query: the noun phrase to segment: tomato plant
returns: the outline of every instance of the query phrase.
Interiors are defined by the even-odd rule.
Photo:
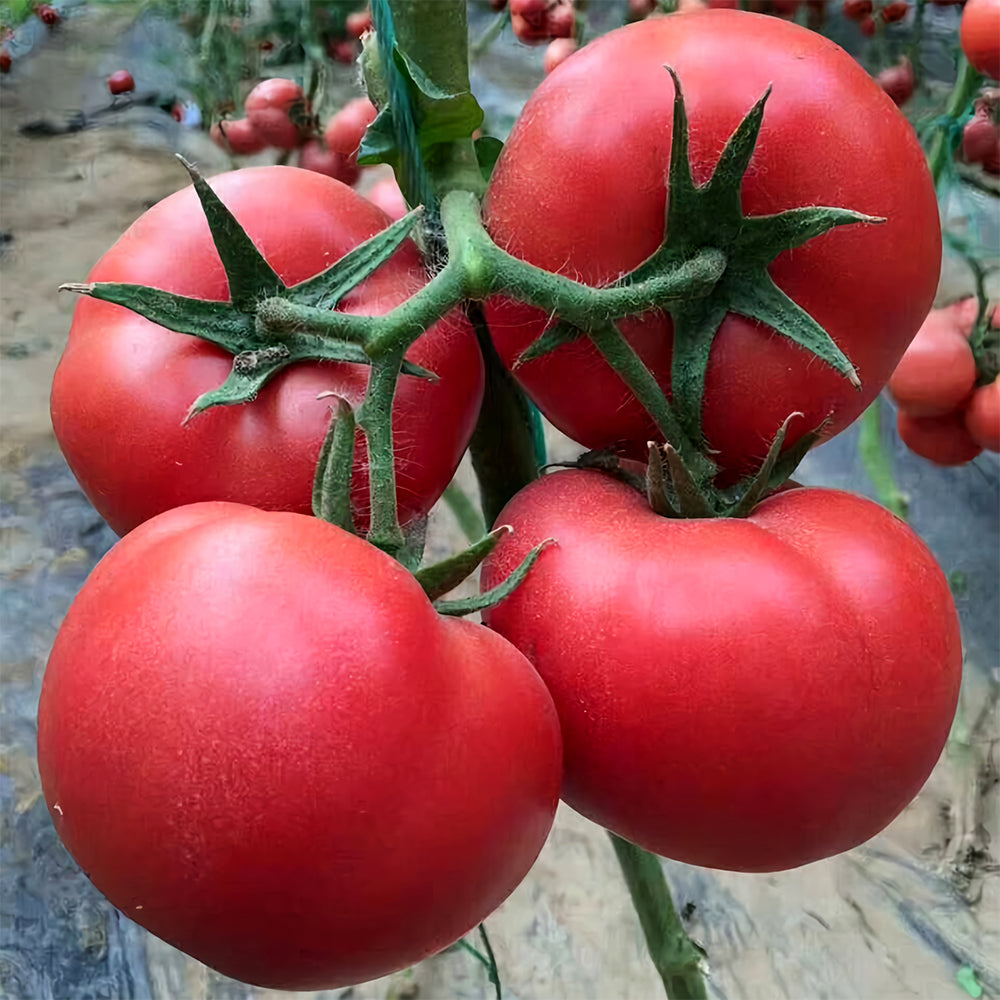
[[[801,429],[824,426],[826,436],[843,429],[878,394],[930,307],[940,266],[938,207],[923,155],[910,125],[857,63],[825,38],[782,20],[732,11],[707,12],[642,21],[595,40],[543,81],[524,108],[497,163],[484,204],[489,231],[498,244],[521,259],[591,285],[606,286],[650,257],[662,241],[667,193],[663,181],[671,150],[673,88],[663,63],[671,64],[683,81],[692,126],[689,146],[695,183],[707,182],[726,140],[762,94],[773,84],[758,143],[742,184],[742,210],[751,217],[809,205],[839,205],[888,219],[883,225],[844,226],[777,258],[767,270],[779,288],[819,322],[856,367],[862,382],[860,392],[842,375],[760,322],[732,313],[723,319],[708,362],[701,425],[713,457],[722,468],[743,474],[758,466],[771,438],[788,414],[799,409],[806,417]],[[640,454],[655,431],[650,418],[586,339],[526,363],[518,358],[547,326],[547,314],[499,297],[488,303],[487,314],[498,351],[541,410],[561,430],[590,449],[621,446]],[[622,331],[663,388],[671,392],[672,321],[664,311],[621,322]],[[622,114],[622,94],[628,94],[628,114]]]
[[[958,622],[945,577],[925,547],[907,526],[873,502],[836,490],[795,488],[766,499],[747,519],[670,520],[655,515],[640,492],[601,473],[576,470],[551,474],[520,491],[498,520],[514,528],[483,566],[483,587],[492,586],[540,539],[554,538],[519,589],[484,618],[527,655],[545,680],[559,711],[565,747],[564,799],[584,815],[657,854],[703,866],[756,872],[794,867],[853,847],[880,831],[918,791],[941,752],[955,709],[962,665]]]
[[[414,578],[388,556],[352,535],[314,518],[221,503],[176,508],[146,523],[117,545],[93,572],[69,611],[49,660],[39,712],[39,767],[46,799],[59,835],[95,885],[124,913],[169,942],[225,973],[251,983],[285,989],[319,989],[371,980],[437,952],[471,929],[513,890],[536,858],[554,818],[561,772],[560,734],[552,701],[531,665],[508,643],[482,626],[438,616]]]
[[[358,365],[305,363],[288,368],[262,389],[253,404],[217,408],[184,421],[195,398],[224,382],[233,358],[214,345],[159,327],[120,306],[87,298],[78,303],[67,346],[52,382],[51,411],[55,433],[68,463],[98,511],[120,535],[161,511],[198,500],[233,500],[267,508],[309,512],[315,464],[330,420],[330,403],[320,395],[331,392],[358,404],[367,383],[368,370]],[[407,357],[437,374],[438,382],[403,376],[394,403],[400,518],[406,523],[425,514],[452,477],[472,432],[482,395],[483,371],[479,349],[465,320],[455,313],[434,325],[413,347]],[[318,273],[388,224],[387,216],[349,188],[320,174],[287,167],[260,167],[231,172],[213,179],[214,187],[285,282],[294,285]],[[92,270],[90,281],[137,282],[192,297],[221,301],[228,298],[226,277],[193,188],[187,188],[164,200],[144,214]],[[345,312],[383,314],[421,288],[427,278],[416,246],[408,242],[377,272],[339,304]],[[367,520],[368,490],[364,442],[359,442],[354,478],[354,502],[362,530]]]

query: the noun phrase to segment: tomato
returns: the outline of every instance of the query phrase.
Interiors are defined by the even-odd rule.
[[[368,98],[362,97],[350,101],[330,118],[325,128],[324,137],[327,147],[331,150],[346,156],[357,153],[365,132],[377,115],[377,110]]]
[[[574,470],[547,475],[518,493],[497,520],[514,527],[483,566],[483,588],[496,584],[533,544],[553,537],[521,587],[483,618],[531,659],[554,697],[564,736],[564,800],[576,810],[650,851],[690,864],[744,871],[784,870],[849,849],[880,831],[917,794],[943,747],[956,706],[961,672],[960,628],[946,579],[926,547],[904,523],[870,500],[835,490],[795,488],[770,496],[746,519],[672,520],[654,515],[640,493],[598,472]]]
[[[757,468],[778,428],[793,411],[805,413],[791,439],[832,417],[825,434],[833,435],[857,417],[882,388],[933,302],[942,255],[937,203],[923,154],[909,123],[856,61],[824,37],[781,19],[733,11],[707,11],[638,22],[593,40],[540,84],[516,123],[494,170],[483,207],[490,234],[502,248],[536,265],[596,286],[609,284],[653,254],[662,241],[674,92],[663,63],[674,66],[683,84],[691,127],[691,156],[696,183],[708,181],[727,138],[772,82],[759,140],[742,188],[743,210],[752,217],[815,204],[846,207],[888,219],[886,224],[842,226],[778,257],[768,270],[778,286],[820,323],[859,370],[863,391],[801,348],[755,321],[731,314],[724,319],[709,360],[702,418],[703,431],[719,467],[742,474]],[[656,432],[648,416],[588,341],[581,340],[516,367],[515,375],[554,425],[589,449],[625,445],[638,458]],[[496,296],[487,303],[487,316],[499,353],[511,367],[550,319],[538,310]],[[663,388],[669,390],[673,324],[665,313],[650,313],[618,324]],[[628,94],[628,114],[621,113],[622,94]]]
[[[363,35],[372,30],[373,24],[371,11],[367,8],[361,11],[357,11],[347,15],[345,22],[345,29],[348,35],[360,39]]]
[[[438,616],[415,580],[395,561],[360,539],[317,519],[212,502],[168,511],[121,541],[95,569],[66,616],[49,660],[39,710],[39,771],[55,829],[89,878],[121,911],[170,943],[232,977],[280,989],[324,989],[377,978],[437,952],[471,929],[510,893],[530,868],[548,833],[559,796],[562,751],[553,703],[533,668],[515,648],[482,626]]]
[[[545,74],[551,73],[579,48],[579,44],[575,38],[557,38],[550,42],[545,51],[543,62],[543,66]]]
[[[575,12],[572,0],[510,0],[509,6],[513,33],[518,40],[527,44],[541,44],[556,38],[568,38],[575,34]]]
[[[891,23],[899,21],[906,17],[910,10],[910,4],[904,0],[894,0],[881,9],[881,14],[882,18],[885,23]]]
[[[982,164],[984,171],[993,175],[1000,175],[1000,91],[992,90],[975,101],[973,117],[963,127],[962,146],[963,154],[967,162]]]
[[[268,142],[258,134],[249,119],[228,119],[216,123],[212,126],[210,133],[212,140],[221,148],[232,155],[251,155],[260,152],[268,147]]]
[[[971,435],[965,424],[965,416],[962,410],[954,410],[943,415],[926,417],[913,417],[901,409],[897,415],[897,427],[900,437],[909,449],[919,456],[939,465],[948,467],[967,464],[980,454],[984,448]]]
[[[968,325],[963,328],[960,315],[954,307],[931,312],[910,344],[888,382],[890,392],[900,408],[913,417],[940,416],[960,407],[973,390],[977,375],[975,360],[968,339],[975,313],[971,317]],[[975,298],[963,302],[976,306]]]
[[[10,53],[5,47],[0,50],[0,73],[4,74],[9,73],[12,66],[12,57]]]
[[[63,19],[57,9],[46,3],[42,3],[35,6],[35,13],[44,24],[51,28],[57,25]]]
[[[977,388],[973,393],[964,411],[965,428],[974,441],[983,448],[995,452],[1000,452],[1000,375],[989,384]]]
[[[131,92],[135,90],[135,83],[132,74],[126,70],[122,69],[114,72],[110,75],[107,82],[109,91],[113,95],[117,95]]]
[[[897,106],[901,106],[912,97],[915,87],[915,75],[909,58],[903,57],[899,62],[881,71],[876,77],[876,81]]]
[[[1000,79],[1000,0],[968,0],[963,10],[960,31],[961,46],[968,60],[979,72],[994,79]]]
[[[330,420],[330,400],[316,397],[331,391],[359,406],[369,370],[355,365],[307,363],[291,366],[266,385],[253,403],[210,410],[183,424],[188,409],[200,394],[222,384],[232,368],[232,356],[206,342],[166,330],[119,306],[84,297],[77,306],[67,346],[54,377],[51,402],[53,426],[69,465],[99,512],[119,534],[166,509],[199,500],[233,500],[271,509],[309,512],[314,467]],[[450,480],[471,436],[482,396],[483,372],[480,351],[467,321],[456,313],[440,321],[416,342],[406,357],[438,374],[438,383],[403,375],[393,404],[400,518],[405,523],[425,514]],[[212,184],[286,284],[295,285],[319,272],[388,224],[387,217],[353,190],[320,174],[289,167],[258,167],[214,177]],[[89,280],[146,283],[175,293],[221,301],[228,297],[227,282],[195,192],[189,187],[167,198],[144,214],[96,265]],[[412,295],[427,279],[417,246],[409,242],[337,307],[349,312],[382,314]],[[360,439],[352,497],[362,529],[367,525],[367,458]]]
[[[859,28],[862,34],[866,37],[873,37],[876,30],[876,26],[875,19],[871,16],[863,16],[859,22]]]
[[[394,176],[387,176],[373,185],[367,193],[366,197],[394,220],[400,219],[407,214],[409,208]]]
[[[245,112],[256,133],[270,145],[282,149],[296,149],[310,132],[309,118],[310,112],[308,102],[300,85],[291,79],[274,78],[263,81],[253,88],[245,100]]]
[[[842,7],[845,18],[856,21],[861,21],[863,18],[872,14],[874,7],[872,0],[844,0]]]
[[[302,168],[330,176],[350,186],[356,183],[360,175],[360,168],[357,163],[356,156],[346,156],[323,147],[319,140],[309,139],[300,148],[298,165]]]

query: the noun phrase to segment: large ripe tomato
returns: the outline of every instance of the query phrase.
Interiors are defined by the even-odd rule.
[[[516,495],[497,520],[515,527],[484,565],[483,587],[493,586],[541,539],[554,538],[515,594],[485,615],[488,624],[519,647],[542,674],[559,710],[565,749],[564,799],[576,810],[653,852],[696,865],[747,871],[787,869],[849,849],[877,833],[913,798],[930,772],[944,744],[956,706],[961,669],[959,624],[946,579],[926,547],[905,524],[869,500],[831,489],[790,489],[765,500],[748,519],[671,520],[656,516],[634,489],[596,472],[575,470],[548,475]]]
[[[39,770],[52,819],[61,838],[91,880],[123,912],[158,936],[232,977],[281,989],[315,989],[358,983],[406,966],[450,945],[498,905],[527,873],[548,833],[560,792],[561,752],[558,720],[550,697],[530,664],[513,646],[480,625],[438,616],[417,583],[398,563],[365,542],[317,519],[219,502],[169,510],[123,539],[93,572],[68,613],[48,662],[39,709]]]
[[[607,285],[651,256],[663,238],[667,167],[671,149],[673,86],[663,64],[672,65],[682,82],[691,126],[691,155],[696,183],[708,182],[725,142],[771,83],[759,140],[742,188],[742,208],[747,215],[763,215],[803,206],[829,205],[888,218],[885,224],[838,227],[777,258],[768,270],[778,286],[822,325],[857,368],[864,391],[771,329],[731,313],[723,322],[709,362],[703,413],[703,431],[720,467],[746,473],[758,465],[783,420],[797,410],[807,416],[797,427],[813,429],[832,413],[827,436],[851,423],[878,394],[933,302],[941,256],[937,201],[924,157],[911,126],[859,64],[827,38],[780,19],[727,9],[643,20],[596,39],[543,81],[526,105],[496,166],[484,205],[489,231],[499,245],[520,258],[592,285]],[[545,414],[564,432],[591,449],[625,443],[640,454],[656,432],[644,411],[587,341],[580,341],[516,368],[516,375]],[[527,306],[496,299],[488,303],[488,319],[501,356],[510,366],[545,327],[548,317]],[[620,326],[660,383],[669,390],[673,327],[666,314],[648,314]]]
[[[50,408],[57,439],[76,477],[102,516],[121,534],[165,509],[201,500],[231,500],[265,508],[309,512],[315,463],[331,416],[330,400],[317,397],[331,391],[359,405],[369,370],[348,364],[299,364],[278,375],[251,404],[211,409],[183,425],[185,415],[197,396],[223,383],[232,366],[231,355],[199,339],[170,332],[119,306],[84,298],[77,307],[67,346],[54,378]],[[405,523],[427,512],[452,477],[471,435],[482,399],[483,373],[480,351],[466,319],[454,312],[417,340],[407,357],[439,375],[438,383],[402,376],[393,408],[400,518]],[[386,215],[351,189],[318,173],[286,167],[263,167],[222,174],[211,183],[286,284],[297,284],[330,266],[345,253],[389,224]],[[229,287],[195,192],[189,186],[147,211],[97,264],[89,280],[142,283],[189,296],[226,301]],[[339,308],[354,313],[383,314],[418,290],[428,279],[417,247],[408,241],[389,261],[343,300]],[[368,497],[366,452],[359,438],[352,498],[363,529],[367,523]]]
[[[1000,79],[1000,0],[968,0],[963,10],[960,31],[960,40],[963,51],[971,64],[980,72],[993,79]]]

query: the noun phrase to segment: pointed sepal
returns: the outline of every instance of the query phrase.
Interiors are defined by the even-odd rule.
[[[351,493],[356,423],[353,410],[346,399],[337,396],[337,409],[323,443],[317,465],[312,494],[312,508],[315,516],[352,533],[357,534],[351,504]]]
[[[495,548],[504,535],[514,530],[508,525],[501,525],[465,550],[437,563],[421,569],[414,575],[432,602],[448,593],[469,577]]]
[[[287,288],[260,252],[247,233],[196,168],[182,156],[177,156],[190,175],[205,214],[213,240],[227,276],[231,301],[241,311],[252,312],[257,301],[282,294]]]
[[[531,550],[519,566],[502,583],[491,589],[473,597],[451,601],[435,601],[434,605],[439,614],[458,617],[491,608],[505,600],[524,581],[543,550],[552,544],[556,544],[555,539],[547,539]]]

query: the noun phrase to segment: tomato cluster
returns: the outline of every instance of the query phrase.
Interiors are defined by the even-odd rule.
[[[889,389],[899,408],[897,424],[901,438],[913,452],[939,465],[950,466],[966,464],[984,450],[1000,451],[1000,382],[994,371],[992,379],[981,378],[970,341],[979,311],[979,301],[973,297],[930,312],[889,381]],[[1000,335],[1000,308],[992,312],[993,325]]]
[[[523,879],[547,836],[559,797],[623,839],[679,861],[741,871],[785,870],[849,849],[879,832],[919,791],[943,747],[957,702],[962,666],[958,618],[943,571],[909,526],[861,496],[789,484],[783,463],[848,425],[882,389],[931,306],[940,267],[940,229],[933,183],[913,131],[880,85],[833,43],[786,20],[727,9],[639,21],[592,42],[554,69],[527,104],[496,163],[481,206],[473,191],[452,187],[437,206],[452,255],[436,278],[404,226],[325,171],[276,166],[237,170],[173,195],[143,215],[92,271],[52,387],[52,425],[69,464],[96,508],[124,537],[97,567],[70,609],[49,659],[39,711],[39,770],[55,828],[96,886],[133,919],[224,973],[261,985],[299,990],[337,987],[384,975],[448,946],[486,916]],[[514,493],[481,549],[484,626],[445,616],[462,610],[435,602],[452,584],[417,571],[409,549],[468,446],[484,394],[486,346],[492,393],[514,384],[497,364],[486,333],[514,380],[600,467],[551,472]],[[246,118],[219,127],[230,149],[260,143],[349,164],[375,109],[362,98],[332,118],[318,147],[314,113],[294,80],[265,80],[246,98]],[[331,469],[330,395],[351,404],[362,428],[343,455],[346,516],[335,526],[314,491]],[[191,402],[252,374],[264,357],[289,359],[301,327],[325,348],[343,332],[351,352],[289,362],[247,393],[190,417]],[[559,38],[569,0],[509,0],[522,32]],[[423,89],[427,117],[451,125],[458,100]],[[389,503],[401,540],[364,538]],[[956,347],[954,405],[974,410]],[[341,266],[355,278],[299,301]],[[388,471],[377,464],[377,428],[389,427]],[[616,313],[607,302],[660,289]],[[426,324],[428,301],[452,294]],[[391,332],[412,336],[384,354]]]

